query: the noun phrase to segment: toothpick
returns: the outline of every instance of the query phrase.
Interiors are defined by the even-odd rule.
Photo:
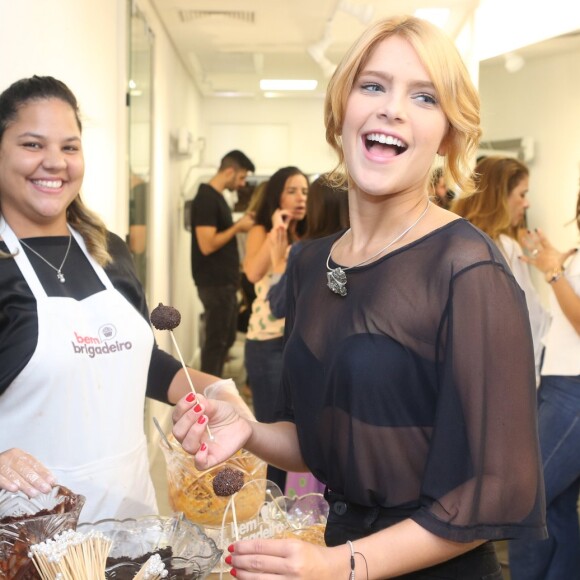
[[[186,365],[177,342],[172,330],[169,330],[169,332],[183,368],[191,390],[193,394],[197,397],[197,394]],[[210,440],[215,440],[211,432],[208,424],[206,427],[208,435]]]

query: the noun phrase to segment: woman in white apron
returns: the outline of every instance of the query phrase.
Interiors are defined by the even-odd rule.
[[[19,80],[0,95],[0,422],[0,487],[33,495],[59,483],[87,497],[80,520],[135,517],[158,512],[150,476],[143,422],[145,395],[171,404],[190,389],[179,362],[156,347],[141,286],[134,273],[130,255],[123,241],[112,233],[83,204],[79,196],[84,167],[77,101],[66,85],[48,76]],[[200,389],[217,379],[191,370]]]

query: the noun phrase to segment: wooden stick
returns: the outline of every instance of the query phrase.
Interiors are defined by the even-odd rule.
[[[194,395],[197,396],[197,394],[186,365],[182,355],[176,339],[172,330],[168,330],[172,339],[174,346],[178,354],[181,363],[186,375],[191,390]],[[210,438],[213,442],[214,438],[211,432],[208,424],[206,427],[209,438]]]

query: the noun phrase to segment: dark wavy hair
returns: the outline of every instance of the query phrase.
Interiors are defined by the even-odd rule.
[[[349,227],[348,198],[348,191],[345,185],[335,186],[329,179],[328,174],[323,174],[310,184],[307,202],[307,211],[308,221],[306,231],[303,240],[318,239],[336,233]]]
[[[59,99],[69,104],[74,111],[77,124],[80,131],[82,132],[82,124],[80,119],[78,103],[76,97],[68,87],[61,81],[49,76],[35,76],[28,78],[20,79],[8,87],[0,96],[0,142],[8,125],[16,118],[19,108],[31,101],[36,100],[45,100],[53,98]]]
[[[288,166],[280,169],[273,174],[269,179],[264,192],[261,203],[256,213],[256,224],[263,226],[268,233],[272,228],[272,215],[274,211],[280,208],[281,197],[287,180],[294,175],[303,175],[310,186],[309,180],[307,175],[298,168],[294,166]],[[307,216],[296,224],[296,233],[299,238],[305,233],[307,225]]]

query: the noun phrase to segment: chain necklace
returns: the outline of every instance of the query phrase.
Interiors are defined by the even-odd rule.
[[[42,260],[49,266],[56,271],[57,278],[61,283],[65,283],[66,280],[62,272],[62,269],[66,261],[71,247],[72,239],[72,235],[70,235],[67,248],[63,259],[59,267],[57,268],[39,253],[31,247],[25,242],[21,239],[19,240],[22,245],[32,252]]]
[[[426,214],[430,204],[428,199],[425,208],[419,216],[416,221],[395,237],[385,246],[376,253],[366,259],[355,265],[347,267],[341,267],[331,268],[329,263],[332,255],[332,251],[337,247],[344,238],[351,230],[350,228],[334,243],[330,250],[326,261],[327,275],[327,286],[333,292],[342,296],[347,296],[347,290],[346,286],[347,282],[346,271],[366,264],[379,256],[395,243],[400,240],[416,226],[423,218]]]

